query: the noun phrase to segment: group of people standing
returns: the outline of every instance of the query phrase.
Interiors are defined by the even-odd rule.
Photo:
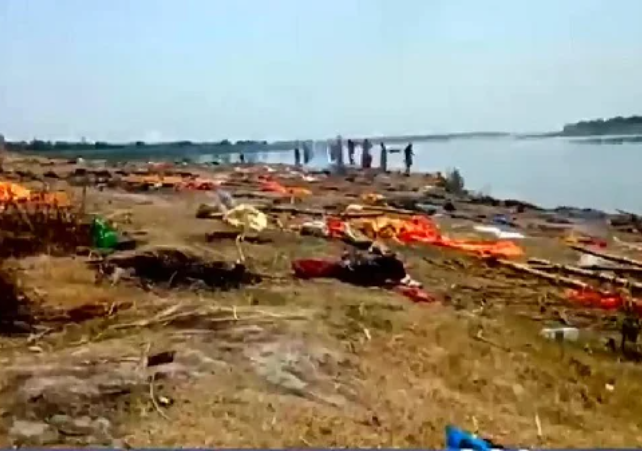
[[[369,139],[364,139],[361,145],[361,158],[360,165],[362,169],[371,169],[373,158],[371,153],[373,146]],[[343,167],[343,145],[341,137],[338,137],[336,141],[330,145],[330,158],[338,167]],[[412,143],[409,143],[404,149],[404,161],[406,174],[409,174],[413,163],[414,152]],[[388,150],[384,142],[380,142],[380,168],[383,172],[387,172],[388,168]],[[349,165],[356,166],[355,158],[357,143],[351,139],[347,139],[347,149]]]
[[[304,143],[301,145],[297,145],[294,150],[295,156],[295,166],[301,166],[301,159],[303,155],[303,164],[307,164],[312,158],[312,150],[308,144],[309,143]]]

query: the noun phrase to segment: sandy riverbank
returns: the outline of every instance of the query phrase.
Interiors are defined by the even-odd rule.
[[[139,241],[139,252],[169,248],[210,261],[235,262],[240,256],[234,229],[214,210],[209,220],[195,217],[200,205],[213,203],[209,192],[196,189],[195,182],[219,184],[240,204],[250,203],[268,215],[269,227],[258,233],[248,232],[241,249],[247,271],[262,278],[232,289],[214,289],[194,279],[184,284],[174,275],[160,281],[133,275],[97,277],[98,257],[61,251],[6,258],[3,265],[11,271],[31,315],[38,320],[29,332],[0,338],[3,442],[79,445],[293,447],[442,447],[444,426],[449,423],[481,433],[507,446],[580,447],[630,446],[642,440],[637,420],[642,409],[640,375],[634,348],[625,356],[604,346],[609,337],[619,341],[620,311],[581,307],[569,300],[568,285],[519,271],[473,251],[437,243],[382,241],[396,253],[433,301],[417,303],[391,289],[358,286],[332,279],[301,280],[292,276],[292,261],[304,258],[337,258],[355,246],[345,239],[301,234],[300,225],[329,215],[338,217],[350,204],[366,205],[363,216],[405,219],[426,213],[450,242],[496,241],[492,234],[475,230],[475,226],[509,222],[526,238],[512,240],[524,253],[510,259],[524,265],[530,257],[576,266],[581,255],[562,239],[595,231],[597,220],[577,221],[589,213],[566,210],[546,212],[529,205],[446,193],[431,175],[302,174],[288,167],[238,166],[162,168],[167,186],[143,190],[146,165],[105,166],[12,156],[5,161],[3,178],[36,190],[44,185],[67,192],[78,210],[86,184],[85,214],[112,218],[120,230]],[[623,216],[600,218],[599,237],[582,237],[608,253],[635,258],[636,225]],[[541,337],[541,328],[563,324],[580,329],[580,340],[561,344]],[[566,275],[601,290],[610,289],[592,274]],[[265,190],[266,177],[281,186],[301,188],[292,195]],[[554,274],[550,266],[530,264],[528,268]],[[637,273],[629,270],[625,277],[634,282]],[[113,253],[114,261],[132,251]]]

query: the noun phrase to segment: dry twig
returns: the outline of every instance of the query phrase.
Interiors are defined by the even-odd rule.
[[[169,421],[170,420],[168,416],[163,412],[156,399],[154,390],[155,374],[156,373],[153,373],[150,378],[149,387],[149,394],[151,402],[155,409],[164,419]]]

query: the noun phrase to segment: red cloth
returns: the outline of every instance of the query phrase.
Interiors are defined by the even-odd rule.
[[[292,263],[292,267],[296,276],[303,279],[326,277],[334,277],[340,269],[340,266],[339,262],[321,259],[303,259],[301,260],[297,260]]]
[[[619,293],[604,293],[593,290],[568,290],[567,293],[568,299],[579,305],[592,308],[600,308],[606,310],[616,310],[621,308],[624,304],[624,299]]]
[[[411,300],[416,303],[431,303],[437,300],[434,296],[419,288],[413,287],[409,287],[400,285],[394,288],[395,291],[407,297]]]
[[[303,259],[292,262],[292,267],[296,276],[302,279],[321,278],[331,278],[338,277],[341,270],[340,262],[322,259]],[[415,287],[409,287],[401,285],[397,285],[392,289],[396,292],[405,296],[414,302],[419,303],[428,303],[435,302],[436,298],[422,289]]]

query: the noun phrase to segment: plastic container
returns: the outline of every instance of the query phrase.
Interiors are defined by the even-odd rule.
[[[564,341],[574,342],[578,341],[579,337],[579,329],[572,327],[559,327],[557,328],[545,328],[540,331],[540,335],[549,340]]]

